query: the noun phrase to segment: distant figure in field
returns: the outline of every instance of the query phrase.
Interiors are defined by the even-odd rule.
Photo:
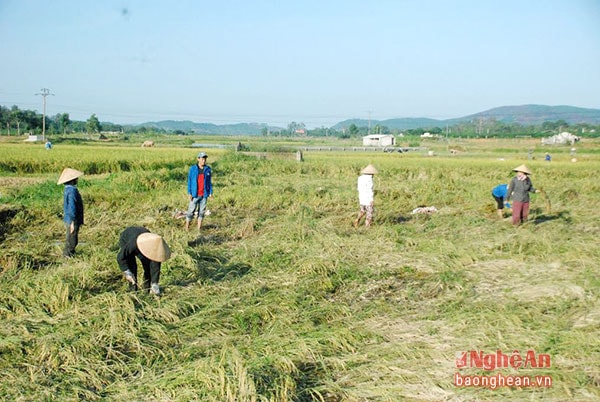
[[[509,209],[511,208],[510,204],[506,201],[507,195],[508,184],[499,184],[492,189],[492,196],[496,202],[497,206],[497,213],[499,218],[504,218],[503,211],[504,206]]]
[[[506,201],[509,202],[512,198],[512,224],[516,226],[526,221],[528,217],[530,200],[529,193],[536,193],[540,191],[534,188],[529,176],[532,172],[525,165],[521,165],[512,170],[516,172],[516,176],[511,179],[507,189]]]
[[[63,201],[63,205],[64,215],[63,219],[66,230],[66,240],[63,255],[68,258],[73,257],[75,253],[75,249],[78,244],[78,235],[80,226],[84,224],[84,207],[82,198],[77,188],[78,178],[85,173],[69,168],[65,168],[59,178],[57,184],[64,184]]]
[[[168,245],[161,236],[152,233],[147,229],[143,227],[132,226],[126,228],[121,234],[119,240],[119,245],[120,249],[117,256],[117,262],[125,278],[129,283],[129,290],[138,290],[137,271],[137,266],[136,257],[139,259],[143,267],[144,275],[143,289],[148,289],[151,294],[159,296],[160,292],[159,282],[161,269],[161,263],[169,259],[171,254]]]
[[[49,140],[47,141],[46,141],[45,145],[45,149],[48,150],[52,149],[52,144]]]
[[[206,164],[207,158],[207,154],[201,151],[197,156],[197,163],[191,166],[188,173],[187,188],[189,199],[189,204],[186,214],[185,229],[189,231],[189,225],[193,218],[196,211],[198,215],[197,220],[197,229],[201,229],[206,210],[208,198],[212,198],[213,193],[212,178],[212,169]]]
[[[550,162],[551,160],[551,155],[548,153],[546,153],[545,156],[545,161],[546,161]]]
[[[362,218],[366,215],[365,226],[371,226],[373,220],[374,206],[374,186],[373,175],[379,173],[373,165],[370,164],[362,170],[357,182],[357,187],[359,199],[359,211],[358,216],[354,222],[354,227],[358,227]]]
[[[144,147],[154,147],[154,141],[146,140],[148,141],[144,141],[141,146]]]

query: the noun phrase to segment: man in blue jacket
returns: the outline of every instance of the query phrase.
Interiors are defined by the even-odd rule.
[[[198,230],[202,228],[202,223],[206,210],[208,197],[212,197],[213,192],[212,181],[212,169],[206,164],[207,156],[205,152],[200,152],[197,157],[198,162],[189,169],[187,185],[189,200],[189,204],[186,215],[185,229],[189,230],[190,223],[196,211],[198,215]]]

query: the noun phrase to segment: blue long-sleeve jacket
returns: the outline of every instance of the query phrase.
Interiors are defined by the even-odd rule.
[[[188,175],[188,180],[187,184],[188,190],[188,194],[195,198],[199,197],[198,196],[198,186],[197,181],[200,170],[199,166],[196,164],[191,166]],[[212,179],[212,170],[209,165],[205,165],[203,169],[204,177],[204,197],[206,198],[213,194]]]
[[[507,191],[508,185],[506,184],[500,184],[493,188],[492,193],[495,197],[506,199],[507,197]]]
[[[64,216],[63,221],[67,224],[71,224],[71,222],[75,222],[78,225],[83,225],[84,221],[84,210],[82,198],[76,186],[70,185],[65,185],[63,197],[63,202]]]

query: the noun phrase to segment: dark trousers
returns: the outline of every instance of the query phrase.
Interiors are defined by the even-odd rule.
[[[138,257],[142,265],[144,271],[143,276],[143,289],[149,289],[152,283],[159,283],[160,275],[160,263],[152,261],[140,254]],[[136,280],[136,285],[132,285],[131,287],[134,291],[138,289],[137,284],[137,280],[138,268],[135,256],[130,256],[127,260],[127,268],[131,271],[133,275]]]
[[[492,195],[497,204],[497,209],[502,210],[504,207],[504,201],[503,197],[498,197],[493,194]]]
[[[65,246],[62,254],[66,257],[72,257],[75,253],[75,249],[78,244],[78,234],[80,226],[76,222],[74,225],[74,230],[71,234],[70,228],[70,224],[65,223],[66,231],[66,239]]]

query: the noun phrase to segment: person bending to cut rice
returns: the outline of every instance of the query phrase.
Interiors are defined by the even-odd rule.
[[[143,279],[144,277],[143,289],[149,289],[150,293],[157,296],[160,295],[159,278],[160,280],[161,263],[169,259],[171,254],[168,245],[161,236],[152,233],[147,229],[143,227],[132,226],[127,228],[120,234],[119,245],[120,249],[117,256],[117,262],[125,278],[129,283],[130,290],[138,290],[137,279],[137,267],[136,256],[142,264],[144,272]]]
[[[504,207],[511,209],[511,205],[504,200],[507,198],[507,194],[508,184],[499,184],[492,189],[492,196],[496,202],[497,206],[497,214],[500,219],[504,218],[503,211]]]

